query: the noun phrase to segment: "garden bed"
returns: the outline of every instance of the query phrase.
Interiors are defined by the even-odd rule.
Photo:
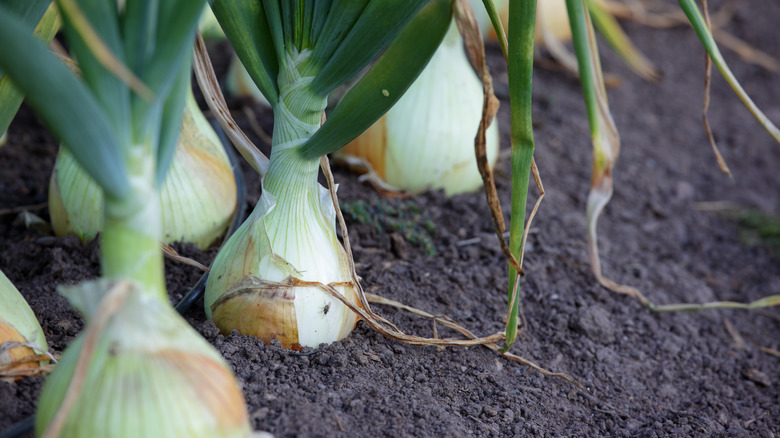
[[[758,348],[780,349],[780,313],[776,310],[654,314],[633,299],[600,288],[590,273],[586,248],[585,205],[590,175],[590,139],[578,82],[563,73],[537,69],[534,76],[536,158],[547,193],[530,233],[520,294],[527,325],[512,351],[551,370],[568,373],[588,389],[582,390],[563,380],[543,376],[482,348],[417,348],[384,338],[361,323],[347,340],[299,355],[242,335],[222,336],[198,305],[185,316],[227,359],[243,386],[254,427],[277,435],[370,436],[778,436],[780,430],[780,359]],[[720,173],[700,120],[703,95],[703,50],[690,28],[655,30],[624,24],[636,44],[664,71],[665,79],[657,84],[640,81],[604,46],[605,70],[622,78],[622,85],[609,90],[610,103],[624,145],[615,173],[615,193],[599,224],[602,260],[607,277],[639,288],[656,303],[754,300],[780,291],[780,257],[731,216],[711,209],[723,201],[767,214],[780,213],[780,147],[753,119],[718,74],[714,73],[710,121],[734,180]],[[346,215],[358,273],[366,290],[436,314],[448,315],[479,335],[502,331],[506,304],[507,265],[499,252],[483,193],[445,198],[440,192],[404,199],[382,197],[346,171],[336,169],[341,203],[404,213],[398,230],[389,224],[379,227],[359,215]],[[56,292],[56,286],[93,278],[99,274],[98,245],[81,246],[75,238],[55,238],[25,227],[16,214],[0,215],[0,267],[27,298],[39,318],[53,352],[60,353],[83,328],[82,318]],[[25,107],[9,129],[8,143],[0,149],[0,210],[29,206],[29,211],[48,221],[45,199],[58,145]],[[771,0],[741,3],[728,29],[774,57],[780,57],[777,35],[780,5]],[[724,54],[747,91],[774,122],[780,122],[780,76],[739,60],[732,52]],[[42,376],[0,385],[0,431],[32,414],[43,380]],[[498,47],[489,47],[489,57],[502,107],[499,113],[504,154],[495,172],[500,195],[507,207],[509,189],[507,75]],[[168,261],[166,265],[170,297],[176,303],[201,276],[195,268]],[[432,322],[378,304],[373,308],[408,333],[433,336]],[[429,234],[434,249],[405,240],[402,230],[426,221],[434,226],[417,230]],[[216,253],[179,245],[181,253],[208,265]],[[230,101],[241,126],[260,144],[241,109],[247,101]],[[259,198],[259,181],[247,170],[250,204]],[[270,112],[254,106],[264,128],[270,133]],[[224,72],[227,56],[216,54],[217,72]]]

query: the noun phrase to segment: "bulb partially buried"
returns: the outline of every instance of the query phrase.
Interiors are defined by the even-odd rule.
[[[335,233],[335,213],[329,193],[316,180],[317,162],[302,164],[295,159],[296,151],[279,146],[273,153],[278,155],[271,161],[281,169],[280,181],[287,181],[278,192],[278,199],[264,186],[263,193],[253,213],[221,249],[211,268],[205,296],[206,313],[225,334],[233,330],[260,338],[267,343],[276,338],[286,348],[317,347],[322,343],[331,343],[347,336],[356,325],[357,315],[322,288],[329,285],[352,303],[358,303],[348,258]],[[301,285],[301,282],[314,282],[320,285]]]
[[[36,416],[36,435],[67,437],[139,437],[152,438],[189,437],[249,437],[251,432],[244,398],[236,380],[220,355],[204,340],[167,304],[142,292],[133,283],[98,280],[73,287],[61,288],[62,292],[88,319],[87,328],[65,351],[60,362],[43,387]]]

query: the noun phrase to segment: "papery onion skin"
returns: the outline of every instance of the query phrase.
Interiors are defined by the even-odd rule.
[[[49,427],[60,409],[68,409],[59,436],[64,438],[125,437],[164,438],[172,437],[205,438],[212,437],[245,438],[251,433],[246,406],[240,387],[229,367],[216,350],[195,332],[168,304],[137,289],[131,291],[102,329],[96,332],[92,324],[102,316],[98,290],[111,282],[100,280],[65,290],[71,303],[85,314],[89,322],[86,329],[65,351],[58,365],[46,381],[42,390],[36,415],[36,432],[39,437]],[[96,334],[97,338],[89,354],[83,382],[79,385],[72,405],[64,406],[66,392],[71,390],[79,358],[87,347],[88,336]]]
[[[21,361],[24,362],[26,358],[31,358],[39,352],[44,352],[48,351],[47,343],[42,329],[34,313],[19,291],[10,281],[1,270],[0,273],[0,345],[7,343],[22,343],[28,345],[9,348],[0,353],[0,365]],[[20,365],[21,368],[36,368],[40,363],[34,360]],[[38,349],[28,347],[33,344]]]
[[[237,190],[232,168],[227,155],[218,137],[196,105],[194,97],[190,94],[182,121],[182,127],[173,160],[165,180],[160,190],[163,242],[170,243],[181,241],[193,243],[201,249],[206,249],[224,233],[237,206]],[[67,149],[61,148],[49,186],[49,206],[52,225],[57,236],[75,235],[85,242],[93,239],[102,228],[103,218],[103,195],[96,183],[81,169]]]
[[[224,334],[234,330],[263,339],[266,343],[275,338],[287,349],[298,345],[313,348],[345,338],[354,329],[358,316],[319,286],[292,285],[291,279],[330,285],[356,306],[358,302],[349,261],[335,233],[335,211],[328,193],[316,180],[318,162],[300,162],[294,150],[281,147],[272,152],[273,174],[269,172],[263,185],[264,191],[254,211],[223,246],[213,263],[206,287],[205,306],[207,317],[213,320]],[[278,180],[268,180],[268,176],[277,176]]]
[[[365,132],[342,149],[339,153],[365,160],[383,181],[395,188],[414,193],[429,190],[443,189],[447,196],[476,191],[482,187],[482,179],[477,167],[474,150],[474,139],[481,119],[483,95],[482,86],[467,59],[457,27],[453,24],[429,63],[409,89],[389,111]],[[494,119],[486,132],[486,149],[489,165],[493,168],[498,157],[499,141],[498,122]]]

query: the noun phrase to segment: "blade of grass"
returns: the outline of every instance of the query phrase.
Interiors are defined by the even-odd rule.
[[[112,126],[103,109],[84,84],[48,51],[44,45],[29,32],[28,28],[19,22],[18,18],[0,6],[0,44],[3,48],[0,52],[0,67],[11,77],[15,84],[47,124],[49,128],[71,151],[85,170],[101,185],[109,196],[122,197],[129,191],[129,183],[122,158]]]
[[[780,140],[780,131],[753,102],[731,71],[723,58],[711,33],[708,28],[704,19],[698,8],[693,0],[679,0],[679,4],[693,27],[703,46],[713,62],[737,95],[750,112],[778,143]]]
[[[517,259],[521,258],[526,211],[526,206],[533,156],[535,148],[532,123],[532,89],[534,37],[536,10],[536,0],[510,1],[509,16],[508,46],[510,53],[508,64],[509,90],[511,107],[511,158],[512,176],[509,247],[512,254]],[[509,320],[507,324],[506,338],[500,352],[507,352],[516,339],[517,333],[517,318],[519,306],[519,294],[514,292],[521,273],[510,262],[509,269],[508,306]]]
[[[423,69],[445,35],[451,20],[452,12],[450,0],[433,0],[422,9],[400,33],[383,55],[371,69],[345,96],[329,116],[327,122],[304,144],[298,150],[305,159],[314,159],[337,150],[356,137],[384,114],[403,94]]]

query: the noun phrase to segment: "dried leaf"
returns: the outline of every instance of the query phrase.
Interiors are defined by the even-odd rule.
[[[220,88],[202,37],[198,34],[195,46],[195,53],[193,63],[194,72],[199,86],[211,111],[230,139],[233,144],[242,156],[262,177],[267,173],[269,165],[269,159],[261,152],[257,148],[241,129],[232,117],[229,109]]]

